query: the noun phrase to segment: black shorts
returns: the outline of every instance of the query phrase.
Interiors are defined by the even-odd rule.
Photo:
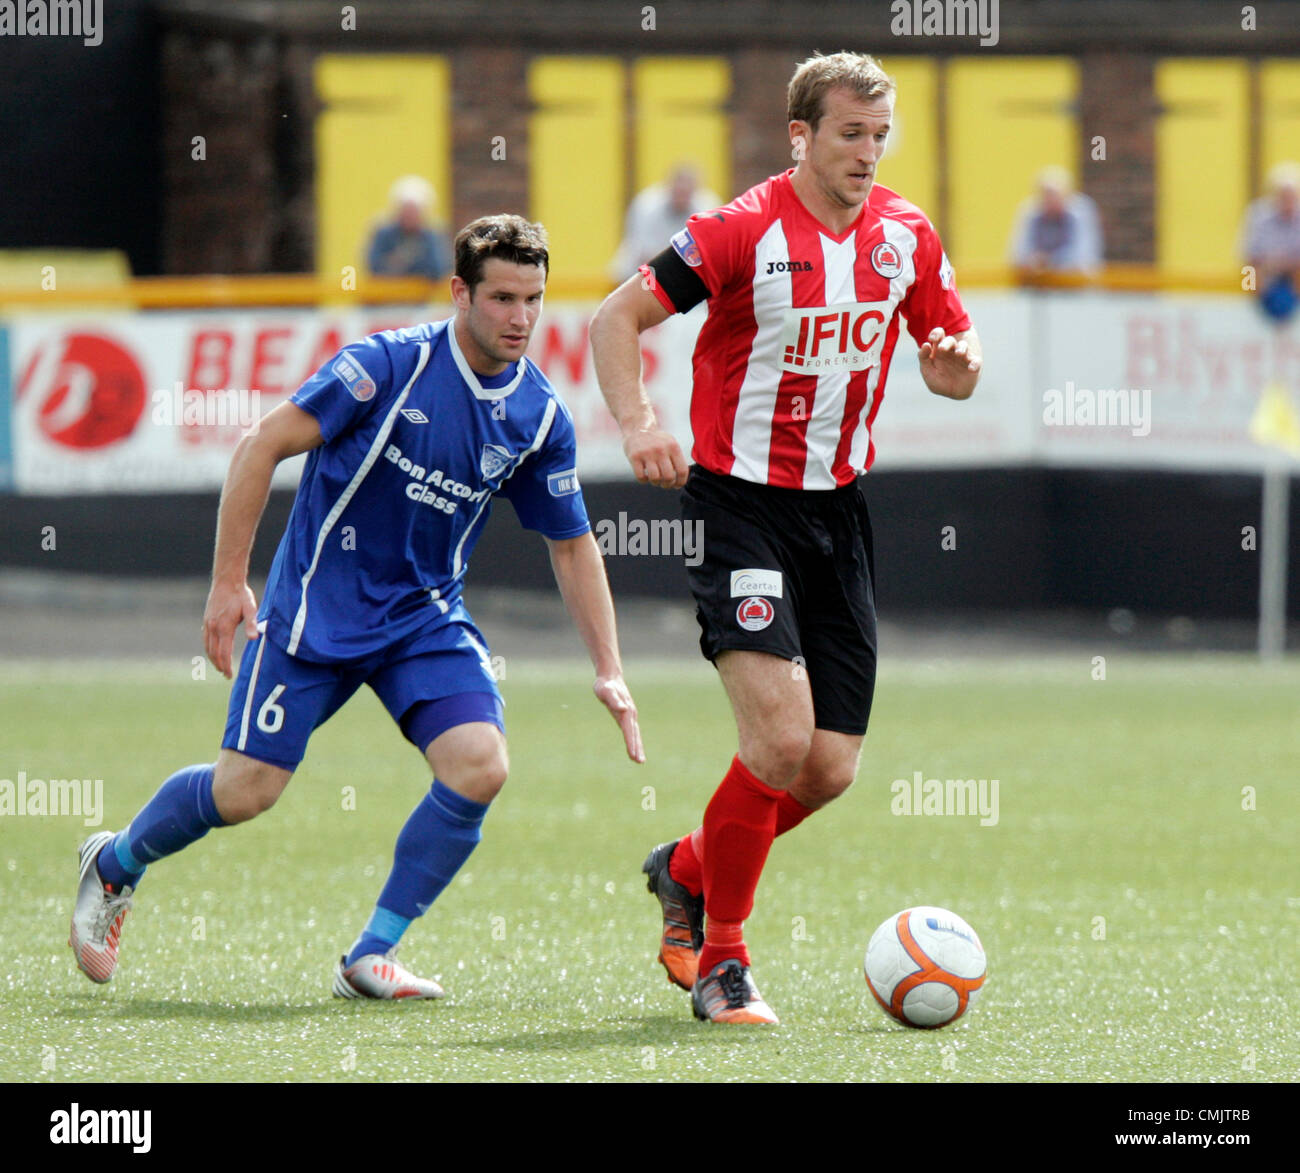
[[[830,491],[805,491],[773,487],[715,474],[693,464],[682,497],[683,519],[703,526],[700,565],[686,567],[702,633],[700,644],[704,656],[713,662],[723,650],[748,650],[772,653],[802,666],[808,674],[817,728],[858,735],[866,732],[874,692],[877,641],[871,528],[866,503],[856,482]]]

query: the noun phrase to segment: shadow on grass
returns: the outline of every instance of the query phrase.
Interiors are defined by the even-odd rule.
[[[669,1046],[679,1044],[718,1046],[750,1045],[760,1040],[760,1034],[775,1038],[775,1033],[762,1027],[747,1029],[723,1027],[673,1015],[655,1015],[633,1018],[603,1019],[587,1027],[532,1031],[508,1035],[461,1040],[447,1039],[439,1040],[437,1046],[448,1049],[480,1049],[485,1051],[540,1052],[584,1052],[606,1047]]]
[[[454,1016],[443,1020],[443,1033],[422,1043],[406,1038],[395,1044],[404,1047],[427,1046],[439,1049],[527,1053],[581,1053],[605,1047],[685,1046],[728,1047],[790,1043],[789,1035],[780,1027],[728,1027],[704,1023],[679,1015],[660,1014],[634,1017],[602,1018],[589,1025],[468,1038],[456,1036],[462,1028]],[[392,1015],[404,1018],[421,1012],[407,1000],[389,1003],[325,1001],[250,1003],[102,997],[89,993],[66,997],[55,1013],[65,1019],[86,1021],[147,1020],[166,1022],[186,1021],[243,1024],[296,1021],[330,1015],[363,1018]],[[914,1033],[890,1023],[883,1022],[839,1028],[849,1033],[880,1041],[892,1035],[902,1039]],[[433,1003],[428,1006],[431,1020],[448,1012]]]
[[[295,1003],[285,1002],[246,1004],[224,1002],[121,998],[109,1000],[86,995],[68,1001],[56,1011],[61,1017],[82,1020],[143,1019],[170,1021],[187,1019],[218,1022],[248,1023],[274,1021],[290,1021],[339,1011],[341,1005],[336,1001]]]

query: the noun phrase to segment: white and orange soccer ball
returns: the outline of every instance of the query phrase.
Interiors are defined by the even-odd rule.
[[[864,968],[867,984],[879,1004],[889,1015],[907,1026],[935,1029],[953,1022],[962,1016],[978,995],[986,976],[986,955],[977,934],[962,918],[943,908],[920,906],[904,910],[887,919],[873,934],[866,949]]]

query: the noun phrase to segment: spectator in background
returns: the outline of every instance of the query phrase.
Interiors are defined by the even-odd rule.
[[[1073,191],[1070,177],[1063,168],[1050,167],[1040,173],[1037,194],[1021,206],[1013,237],[1011,258],[1019,280],[1030,283],[1047,274],[1068,273],[1093,276],[1102,262],[1102,239],[1096,205],[1088,196]]]
[[[667,180],[643,190],[634,198],[627,211],[623,239],[609,269],[609,278],[620,284],[663,249],[665,241],[681,230],[691,215],[719,206],[720,201],[714,193],[700,187],[698,173],[693,165],[683,163],[676,166]]]
[[[420,276],[435,280],[447,276],[451,269],[450,250],[445,236],[430,225],[435,196],[433,186],[421,177],[412,175],[397,179],[390,192],[391,218],[373,231],[368,251],[368,265],[372,274],[387,276]]]
[[[1276,321],[1285,322],[1296,311],[1300,286],[1300,167],[1293,163],[1282,163],[1273,169],[1268,178],[1269,194],[1252,202],[1248,209],[1243,227],[1240,248],[1242,256],[1255,270],[1255,285],[1262,310]]]

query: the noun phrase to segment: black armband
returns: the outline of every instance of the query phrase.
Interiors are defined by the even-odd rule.
[[[684,313],[710,297],[710,292],[696,270],[692,269],[673,248],[669,246],[647,263],[657,284],[664,291],[677,313]]]

